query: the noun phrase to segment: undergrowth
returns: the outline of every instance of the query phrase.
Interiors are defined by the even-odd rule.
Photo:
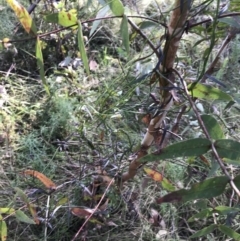
[[[6,218],[8,229],[8,240],[22,241],[29,240],[67,241],[72,239],[84,222],[81,218],[73,216],[70,210],[73,207],[85,207],[94,209],[105,190],[99,184],[97,177],[100,171],[106,171],[110,177],[115,178],[121,175],[129,166],[129,156],[136,151],[147,128],[143,118],[153,103],[148,94],[157,91],[156,87],[148,84],[148,79],[137,78],[154,68],[156,59],[151,56],[136,65],[136,60],[151,52],[144,41],[132,44],[133,59],[128,59],[117,38],[111,38],[116,33],[106,31],[108,24],[103,31],[104,37],[100,32],[94,36],[89,45],[99,66],[89,78],[85,77],[82,67],[75,69],[71,66],[63,69],[57,65],[71,52],[74,57],[78,55],[71,38],[64,39],[67,47],[63,48],[60,55],[48,56],[57,49],[54,43],[46,48],[46,64],[50,69],[47,73],[47,82],[50,87],[51,97],[47,96],[38,78],[35,64],[23,62],[30,56],[25,50],[18,56],[8,59],[1,55],[5,62],[1,64],[0,81],[6,92],[1,92],[0,100],[4,100],[0,114],[0,157],[1,161],[0,176],[0,206],[21,209],[30,216],[25,204],[15,193],[15,188],[21,188],[35,207],[40,221],[40,225],[32,225],[17,221],[14,217]],[[206,226],[213,220],[199,221],[188,223],[188,219],[194,214],[214,204],[223,205],[228,201],[229,193],[213,200],[191,202],[184,204],[164,204],[160,206],[155,204],[155,199],[168,193],[159,184],[150,179],[139,168],[138,175],[120,190],[114,185],[108,190],[101,204],[105,207],[88,222],[78,240],[117,240],[185,240],[196,231]],[[189,187],[194,183],[204,179],[211,170],[213,174],[218,172],[217,168],[204,163],[198,158],[191,158],[184,160],[179,158],[166,162],[161,162],[155,167],[169,180],[179,188]],[[217,107],[219,117],[223,122],[225,132],[238,139],[239,109],[234,108],[232,112],[224,112],[224,107],[218,103],[210,103],[200,102],[200,111],[210,113],[213,105]],[[180,125],[180,138],[202,135],[191,110],[187,110]],[[225,78],[237,80],[240,74],[233,66],[239,56],[235,56],[240,47],[235,42],[223,69],[217,73]],[[55,182],[58,186],[57,190],[50,194],[38,180],[23,176],[24,169],[32,169],[42,173]],[[185,71],[186,76],[190,78],[197,73],[197,63],[192,63],[192,69],[188,70],[184,64],[179,66],[179,70]],[[154,228],[151,224],[154,211],[160,213],[159,226]],[[207,240],[227,240],[217,232],[207,235]],[[5,71],[13,61],[16,65],[15,73],[10,74]],[[187,61],[194,61],[194,52],[191,60],[187,59],[188,49],[183,48],[181,57]],[[1,13],[7,22],[11,22],[12,15],[4,15],[9,10],[3,9]],[[160,31],[155,28],[151,36],[153,41],[159,38]],[[2,25],[3,37],[16,25],[10,26],[6,29]],[[110,43],[108,47],[102,45],[101,38]],[[235,93],[239,92],[238,87],[232,82]],[[90,189],[94,194],[90,199],[87,193]],[[83,16],[90,14],[81,8]],[[22,48],[29,48],[26,43]],[[239,172],[238,167],[232,172]],[[214,217],[222,222],[221,217]],[[140,45],[141,51],[137,51]]]

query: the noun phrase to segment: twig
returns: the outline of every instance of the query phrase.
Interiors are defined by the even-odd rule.
[[[234,31],[231,31],[227,36],[223,42],[222,45],[219,50],[215,58],[208,68],[203,77],[201,81],[202,82],[203,82],[207,79],[207,75],[211,75],[215,66],[217,63],[220,57],[220,56],[223,51],[228,45],[233,38],[235,38],[236,34],[235,35]]]
[[[112,184],[114,180],[114,178],[112,178],[107,187],[100,200],[96,207],[95,207],[93,211],[88,217],[80,228],[71,241],[77,240],[76,239],[80,233],[83,229],[84,227],[93,215],[97,210],[106,194],[108,190]]]
[[[200,22],[195,23],[191,23],[191,20],[189,20],[189,25],[188,23],[187,29],[190,29],[199,25],[213,21],[212,20],[212,18],[207,18],[209,19],[206,19]],[[229,17],[236,16],[240,16],[240,13],[238,12],[233,12],[231,13],[223,14],[217,17],[219,19]]]
[[[196,116],[200,126],[203,132],[209,141],[211,141],[211,148],[214,155],[216,159],[224,174],[228,177],[230,184],[233,189],[237,194],[240,198],[240,192],[233,181],[233,179],[226,169],[217,151],[205,126],[199,114],[196,106],[188,92],[186,85],[184,83],[182,78],[181,77],[181,81],[183,85],[183,86],[189,102]]]
[[[49,206],[50,202],[50,195],[48,195],[47,202],[46,210],[45,221],[44,237],[44,241],[47,241],[47,236],[48,222],[49,210],[50,204]]]
[[[155,53],[158,58],[159,56],[159,55],[158,51],[153,44],[148,38],[140,29],[132,20],[128,18],[128,21],[131,26],[136,30],[139,35],[143,37],[154,52]]]

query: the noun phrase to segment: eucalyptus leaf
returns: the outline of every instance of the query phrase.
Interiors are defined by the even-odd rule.
[[[149,162],[162,160],[180,157],[198,156],[203,154],[207,152],[211,147],[211,143],[208,139],[202,138],[194,138],[196,139],[191,139],[173,144],[167,147],[162,149],[160,153],[151,154],[147,155],[140,159],[141,162]]]
[[[49,15],[44,16],[45,21],[48,22],[52,23],[56,23],[64,27],[68,27],[71,26],[71,28],[76,29],[77,27],[77,11],[73,9],[67,12],[65,11],[61,11],[57,13],[47,14]],[[71,25],[76,25],[74,26]]]
[[[225,17],[227,18],[222,18],[217,21],[224,23],[225,23],[231,26],[232,27],[238,28],[239,29],[240,28],[240,24],[238,23],[234,17]]]
[[[78,21],[78,46],[81,56],[81,58],[83,62],[83,64],[88,75],[90,75],[90,71],[88,62],[88,58],[86,53],[86,49],[85,48],[83,35],[82,30],[82,26],[80,21]]]
[[[178,201],[184,202],[191,201],[198,199],[207,199],[215,197],[221,195],[224,191],[226,186],[229,181],[228,177],[224,176],[219,176],[217,177],[211,178],[195,184],[189,189],[181,189],[168,194],[158,199],[157,198],[157,203],[162,204],[160,203]]]
[[[221,139],[216,141],[215,141],[214,145],[220,157],[223,158],[229,159],[234,161],[238,161],[240,165],[240,143],[234,140],[228,139]]]
[[[224,225],[219,225],[218,228],[221,232],[225,234],[231,238],[235,240],[240,240],[240,234],[236,232],[232,229]]]
[[[222,139],[224,138],[224,134],[222,129],[217,120],[211,115],[203,114],[205,115],[201,115],[201,118],[204,123],[205,126],[208,132],[211,137],[211,138],[216,140],[218,139]]]
[[[36,53],[37,65],[39,69],[41,79],[45,89],[48,95],[50,95],[49,87],[48,86],[45,76],[44,65],[42,51],[41,41],[38,36],[36,40]]]
[[[124,8],[122,2],[119,0],[107,0],[107,2],[110,8],[114,15],[118,16],[122,16],[124,13]]]
[[[104,6],[102,9],[100,9],[96,16],[96,19],[105,17],[107,14],[110,8],[109,9],[109,5]],[[95,20],[92,25],[90,33],[90,38],[92,35],[96,30],[100,24],[102,20]]]
[[[211,86],[198,83],[190,83],[192,84],[188,85],[188,89],[191,96],[194,97],[201,99],[208,100],[219,100],[228,101],[232,101],[233,99],[231,96],[217,88],[215,88]]]
[[[122,20],[120,30],[121,36],[123,40],[123,44],[125,48],[127,53],[129,53],[129,37],[128,22],[127,16],[124,13]]]
[[[18,209],[15,213],[15,215],[17,219],[18,220],[22,222],[24,222],[30,224],[36,224],[34,220],[28,217],[23,211],[19,210]]]
[[[211,225],[202,229],[189,237],[192,238],[196,238],[207,235],[208,234],[212,232],[217,228],[217,224],[211,224]]]
[[[7,232],[8,228],[7,230],[7,225],[5,221],[0,221],[0,233],[1,241],[6,241],[7,239]]]
[[[211,214],[212,216],[213,211],[213,208],[207,208],[198,213],[194,215],[190,218],[189,217],[188,222],[193,222],[197,220],[198,219],[203,219],[209,217]]]

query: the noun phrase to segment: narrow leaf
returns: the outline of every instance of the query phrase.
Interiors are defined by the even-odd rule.
[[[226,106],[225,105],[224,111],[226,111],[230,109],[236,102],[232,100],[231,101],[230,100]]]
[[[107,5],[105,6],[101,9],[99,11],[96,16],[96,19],[102,18],[106,16],[109,10],[109,6]],[[98,27],[100,25],[101,21],[102,20],[95,20],[92,25],[91,30],[89,36],[91,37],[92,35]]]
[[[227,184],[229,180],[226,176],[221,176],[217,177],[211,178],[193,185],[190,189],[182,189],[168,194],[158,199],[157,198],[157,203],[162,204],[160,203],[167,202],[180,201],[185,202],[194,200],[199,199],[207,199],[215,197],[221,195],[224,191]]]
[[[71,28],[74,29],[78,28],[77,27],[77,14],[76,10],[73,9],[67,12],[65,11],[58,12],[60,13],[55,13],[44,16],[44,19],[47,21],[45,22],[56,23],[64,27],[67,27],[72,26]],[[73,26],[74,24],[76,26]]]
[[[107,2],[110,8],[114,15],[118,16],[122,16],[124,13],[124,8],[122,2],[119,0],[107,0]]]
[[[35,35],[37,35],[37,30],[34,22],[28,12],[18,1],[14,0],[7,0],[7,1],[10,6],[14,11],[17,17],[21,23],[24,28],[26,32],[30,34],[31,33]]]
[[[208,208],[206,209],[205,209],[198,213],[194,215],[190,218],[189,217],[188,222],[193,222],[199,219],[203,219],[209,217],[211,214],[212,216],[213,210],[212,208]]]
[[[20,210],[17,210],[15,213],[16,218],[20,221],[23,222],[30,224],[36,224],[35,221],[28,217],[25,213]]]
[[[143,21],[138,24],[139,28],[142,30],[153,27],[158,27],[159,26],[158,23],[152,21],[146,20],[148,21]]]
[[[168,191],[172,191],[170,192],[175,191],[175,187],[168,181],[170,180],[168,180],[164,177],[162,182],[161,183],[161,184],[163,188],[164,189]]]
[[[39,226],[40,222],[40,221],[38,217],[36,209],[33,204],[29,203],[28,206],[28,208],[35,222],[35,224],[38,224]]]
[[[26,204],[30,202],[29,201],[27,195],[22,191],[24,190],[19,189],[21,188],[15,187],[14,189],[16,192],[17,196],[19,196],[22,201]]]
[[[42,51],[41,42],[39,38],[37,38],[36,43],[36,53],[37,65],[39,69],[40,73],[40,76],[43,83],[45,89],[48,95],[50,95],[49,88],[45,78],[44,66],[43,59]]]
[[[78,21],[78,46],[81,56],[82,62],[83,60],[83,64],[87,73],[87,75],[90,75],[90,71],[88,62],[88,58],[86,52],[84,44],[84,40],[82,32],[82,26],[80,21]]]
[[[206,74],[205,76],[209,79],[218,84],[225,88],[227,88],[227,86],[216,78],[216,77]]]
[[[15,209],[6,207],[7,208],[0,208],[0,214],[8,214],[6,215],[13,214],[15,211]]]
[[[237,22],[235,17],[228,17],[224,18],[218,19],[219,22],[225,23],[232,27],[239,29],[240,28],[240,24]]]
[[[195,238],[199,237],[204,236],[214,231],[217,227],[217,225],[215,224],[211,224],[211,225],[207,227],[202,229],[191,236],[189,237],[191,238]]]
[[[0,227],[1,241],[6,241],[7,239],[7,226],[5,221],[1,221],[0,223]]]
[[[162,149],[160,153],[152,154],[147,155],[140,159],[142,163],[143,162],[149,162],[163,160],[167,159],[180,157],[197,156],[201,155],[205,153],[209,150],[211,146],[211,142],[207,139],[201,138],[197,138],[195,139],[191,139],[173,144],[167,147]]]
[[[37,216],[37,213],[35,207],[30,202],[28,199],[27,195],[20,189],[20,188],[16,187],[14,188],[17,193],[15,194],[20,197],[22,201],[26,204],[32,216],[33,217],[36,224],[39,224],[40,222]]]
[[[129,37],[128,22],[127,16],[124,13],[122,20],[120,30],[121,36],[123,40],[123,44],[125,48],[127,53],[129,53]]]
[[[71,210],[72,214],[76,216],[85,218],[89,216],[93,213],[93,209],[87,209],[79,208],[75,207],[77,208],[72,208]]]
[[[224,158],[239,162],[240,165],[240,143],[234,140],[226,139],[222,139],[220,140],[215,141],[214,145],[217,151],[221,158]]]
[[[216,140],[218,139],[222,139],[224,138],[224,134],[221,127],[216,119],[211,115],[208,115],[204,114],[206,115],[201,115],[201,119],[202,119],[208,132],[211,137],[211,138]]]
[[[146,167],[145,166],[144,170],[147,174],[149,176],[155,181],[161,182],[163,179],[163,175],[160,173],[156,171]]]
[[[231,207],[225,206],[218,206],[214,208],[214,212],[217,213],[221,214],[222,215],[227,215],[232,213],[239,212],[240,210],[240,208]]]
[[[238,189],[240,189],[240,175],[239,175],[234,178],[234,182]]]
[[[210,100],[217,100],[230,101],[234,99],[229,95],[219,89],[215,88],[211,86],[205,85],[198,83],[193,83],[187,86],[190,94],[194,97],[201,99]]]
[[[48,178],[43,174],[37,171],[33,170],[25,170],[23,173],[23,174],[28,175],[34,176],[34,177],[39,179],[48,189],[55,190],[56,188],[56,184],[52,182],[53,181]]]
[[[223,233],[230,237],[231,238],[235,240],[240,240],[240,234],[236,232],[230,228],[224,225],[218,225],[218,229]]]

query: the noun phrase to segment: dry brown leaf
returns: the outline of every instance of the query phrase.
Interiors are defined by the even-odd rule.
[[[93,209],[87,209],[79,208],[75,207],[77,208],[72,208],[71,210],[72,214],[76,216],[85,218],[90,216],[93,212]]]
[[[29,175],[33,176],[41,181],[47,188],[51,190],[55,190],[56,188],[56,184],[53,182],[43,174],[37,171],[33,170],[25,170],[23,173],[23,174],[28,175]]]
[[[39,221],[35,207],[31,204],[29,202],[28,207],[33,218],[35,222],[35,223],[39,225],[40,223],[40,221]]]
[[[210,166],[210,164],[206,157],[202,155],[200,155],[200,159],[207,165]]]
[[[99,210],[103,211],[107,209],[108,205],[109,199],[106,199],[105,203],[100,206],[99,205]]]

